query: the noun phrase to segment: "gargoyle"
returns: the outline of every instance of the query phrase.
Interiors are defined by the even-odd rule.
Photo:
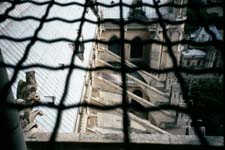
[[[18,84],[17,91],[17,99],[22,99],[27,101],[28,102],[40,102],[40,99],[36,92],[37,90],[37,83],[35,77],[35,72],[33,71],[29,71],[31,72],[26,72],[26,81],[20,80]]]
[[[26,105],[27,104],[31,104],[40,102],[40,99],[37,93],[37,83],[35,77],[35,71],[29,71],[31,72],[26,72],[26,81],[20,80],[18,84],[17,91],[17,103]],[[20,117],[21,125],[25,132],[31,131],[33,128],[37,128],[37,125],[34,120],[39,115],[43,115],[43,113],[42,112],[38,110],[32,111],[32,108],[28,108],[23,110],[20,112]]]

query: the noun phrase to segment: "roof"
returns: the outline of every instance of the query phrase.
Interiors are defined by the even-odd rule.
[[[205,27],[200,27],[190,35],[192,40],[196,42],[203,42],[212,41],[212,35],[206,31]],[[219,30],[218,30],[216,26],[212,25],[210,27],[209,25],[209,30],[212,31],[212,32],[215,36],[217,40],[223,40],[223,37]]]
[[[38,41],[36,41],[34,45],[31,47],[29,55],[24,64],[28,65],[35,63],[53,66],[68,65],[70,61],[73,49],[71,49],[70,42],[59,42],[49,43]],[[46,96],[56,96],[56,104],[58,103],[63,93],[66,78],[68,71],[67,69],[58,71],[51,71],[46,69],[34,68],[28,69],[36,71],[36,78],[38,86],[37,89],[42,101],[46,101]],[[60,21],[52,21],[44,23],[43,27],[38,34],[38,37],[47,40],[61,38],[67,38],[71,40],[75,40],[77,36],[77,29],[79,28],[80,22],[74,23],[68,23]],[[4,20],[6,21],[0,23],[0,36],[7,36],[20,39],[30,37],[32,37],[40,22],[30,19],[21,21],[17,21],[9,19]],[[16,64],[22,57],[27,46],[30,41],[16,42],[0,38],[0,45],[5,63]],[[69,87],[67,97],[64,104],[75,104],[80,102],[82,92],[86,73],[85,71],[78,70],[74,70]],[[17,17],[34,16],[40,18],[43,16],[46,11],[48,3],[44,5],[37,5],[30,3],[25,3],[19,4],[8,15]],[[58,5],[53,5],[47,18],[59,17],[65,19],[71,20],[80,18],[82,14],[83,8],[79,6],[75,5],[62,7]],[[51,132],[54,126],[56,118],[56,110],[45,108],[37,108],[43,110],[44,116],[37,117],[37,121],[39,129],[44,132]],[[77,109],[72,109],[64,111],[59,132],[73,132],[74,130],[77,113]],[[84,61],[81,61],[77,56],[74,63],[84,67],[88,66],[93,43],[85,43]],[[84,23],[82,33],[84,40],[87,39],[94,38],[97,26],[89,23]],[[17,84],[20,79],[25,80],[25,72],[28,70],[24,70],[19,73],[15,85],[14,83],[12,89],[15,99],[16,95]],[[86,14],[86,19],[96,20],[96,16],[89,10]],[[12,77],[13,70],[7,68],[7,72],[10,78]],[[1,3],[1,8],[6,8],[11,5],[7,3]],[[0,9],[0,14],[4,13],[5,9]],[[62,4],[65,0],[58,0]],[[76,1],[83,3],[83,0]]]
[[[104,19],[119,19],[120,17],[120,10],[118,6],[108,8],[106,7],[101,6],[99,7]],[[145,15],[150,19],[157,18],[157,15],[154,8],[149,7],[145,6],[143,6],[143,10],[145,11]],[[119,3],[120,0],[98,0],[99,3],[103,3],[108,5],[112,5],[112,1],[114,1],[113,5]],[[130,8],[125,6],[123,6],[123,15],[124,19],[127,19],[129,15]],[[123,0],[123,3],[130,5],[131,5],[134,0]],[[143,3],[148,4],[153,4],[153,0],[142,0]],[[165,8],[161,8],[160,10],[162,14],[166,14],[166,10]],[[169,1],[167,0],[161,0],[160,3],[161,4],[163,4]]]
[[[188,49],[182,52],[182,56],[186,58],[191,57],[204,58],[206,55],[207,54],[203,51],[196,49]]]

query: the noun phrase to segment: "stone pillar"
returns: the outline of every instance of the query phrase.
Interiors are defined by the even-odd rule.
[[[7,102],[12,103],[14,102],[14,98],[11,89],[8,90],[10,91],[4,91],[4,88],[5,84],[9,82],[9,81],[6,69],[5,67],[0,67],[0,107],[1,105],[0,112],[0,145],[2,149],[19,150],[23,150],[27,149],[26,146],[24,139],[23,133],[20,125],[19,116],[18,110],[7,107],[3,104]],[[4,62],[2,54],[0,48],[0,62]]]

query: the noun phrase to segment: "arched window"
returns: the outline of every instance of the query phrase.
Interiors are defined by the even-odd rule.
[[[120,50],[121,48],[119,40],[116,36],[114,36],[110,38],[108,46],[108,49],[114,53],[120,56],[121,55]]]
[[[148,112],[146,112],[142,111],[144,106],[136,101],[132,99],[131,102],[131,107],[130,111],[136,115],[137,116],[143,119],[148,119]]]
[[[138,37],[137,37],[133,39],[131,43],[131,53],[130,57],[133,58],[142,58],[143,54],[143,45],[142,40]]]
[[[135,90],[134,92],[133,90],[133,94],[134,94],[142,98],[143,97],[143,93],[139,90]]]
[[[130,111],[136,115],[137,116],[143,119],[148,119],[148,112],[144,112],[142,111],[144,106],[135,100],[133,99],[131,99],[131,105],[132,107]],[[137,89],[138,90],[134,90],[132,93],[139,97],[143,98],[143,94],[142,91]]]

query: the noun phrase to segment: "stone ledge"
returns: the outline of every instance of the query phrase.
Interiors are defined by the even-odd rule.
[[[175,145],[201,145],[201,144],[197,136],[175,135],[152,134],[151,134],[131,134],[130,137],[131,137],[131,141],[132,143],[141,144],[156,144]],[[56,142],[59,143],[63,142],[72,143],[123,143],[123,135],[121,134],[108,134],[104,135],[88,134],[84,134],[64,133],[59,133],[57,137]],[[45,143],[49,141],[51,134],[47,133],[36,133],[31,137],[25,137],[26,142],[37,143],[45,142]],[[211,146],[219,146],[219,147],[224,145],[224,137],[220,136],[207,136],[205,137]]]

